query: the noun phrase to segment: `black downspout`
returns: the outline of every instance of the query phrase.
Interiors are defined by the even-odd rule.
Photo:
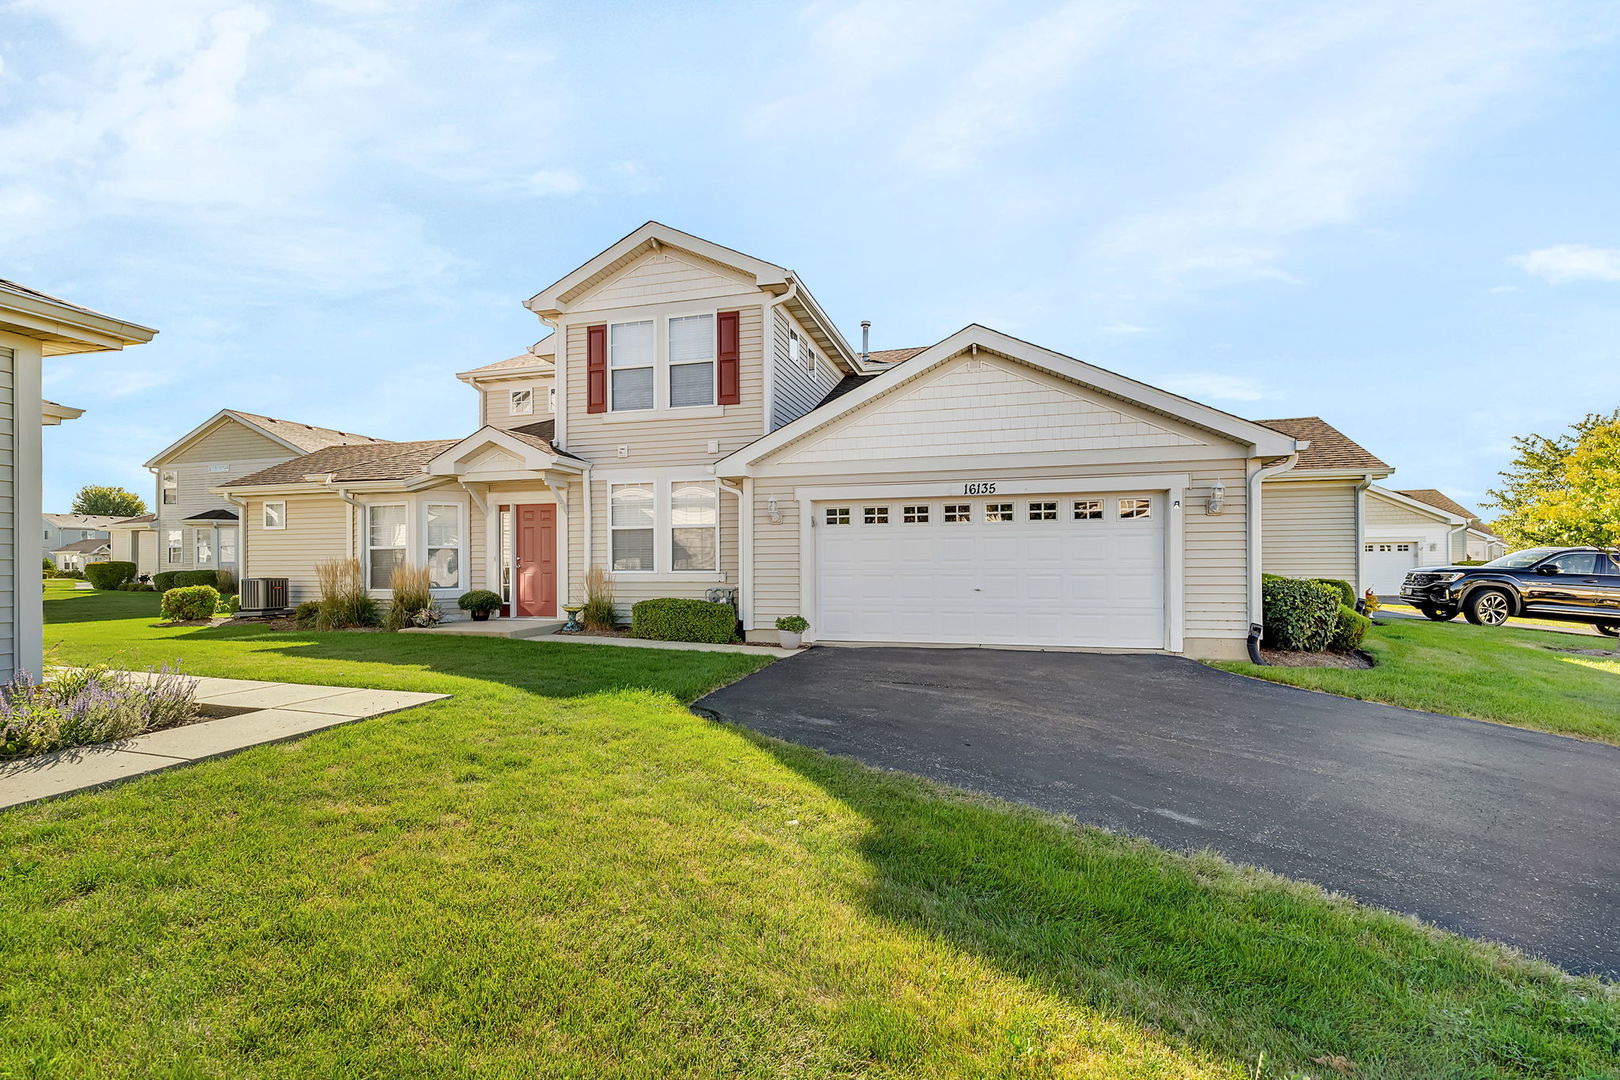
[[[1247,642],[1250,661],[1254,664],[1260,666],[1266,666],[1266,662],[1261,655],[1259,645],[1264,628],[1259,624],[1251,624]]]

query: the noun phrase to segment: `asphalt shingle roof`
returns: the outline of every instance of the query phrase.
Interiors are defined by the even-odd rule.
[[[389,443],[371,443],[328,447],[239,478],[221,486],[234,488],[305,482],[305,477],[332,475],[335,481],[388,480],[403,479],[419,475],[422,466],[444,449],[460,441],[452,439]]]
[[[1494,537],[1495,535],[1474,513],[1436,489],[1413,489],[1397,491],[1402,495],[1466,519],[1471,527],[1478,529]]]
[[[1301,452],[1295,470],[1326,469],[1391,469],[1390,466],[1318,416],[1260,420],[1255,422],[1296,439],[1310,442],[1310,446]]]
[[[388,440],[285,420],[233,409],[231,412],[246,419],[307,453],[335,446],[366,444],[388,444]]]
[[[90,553],[109,546],[110,541],[106,539],[91,538],[74,542],[53,550],[60,552],[71,552]]]

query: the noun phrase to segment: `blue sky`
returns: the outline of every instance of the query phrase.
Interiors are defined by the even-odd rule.
[[[1505,463],[1510,436],[1620,405],[1620,80],[1615,79],[1620,12],[1610,5],[1500,0],[1299,3],[1207,2],[678,4],[474,4],[413,0],[158,0],[13,0],[0,6],[0,274],[161,330],[150,346],[50,363],[46,394],[89,411],[46,435],[46,507],[62,509],[81,483],[119,483],[151,496],[143,460],[223,406],[395,438],[456,437],[475,425],[475,397],[452,373],[520,352],[543,331],[520,301],[652,217],[798,270],[852,341],[870,317],[877,348],[927,344],[976,321],[1250,417],[1321,414],[1398,467],[1394,487],[1437,487],[1471,503]]]

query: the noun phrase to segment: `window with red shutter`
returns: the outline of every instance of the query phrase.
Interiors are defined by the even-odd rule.
[[[587,413],[601,413],[607,411],[607,324],[586,326],[587,348]]]
[[[717,314],[717,369],[718,403],[722,405],[740,404],[740,311],[722,311]]]

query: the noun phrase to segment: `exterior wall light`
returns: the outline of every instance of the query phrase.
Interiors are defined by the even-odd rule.
[[[1222,512],[1226,488],[1222,480],[1216,479],[1211,487],[1206,506],[1206,514],[1211,515],[1218,515]]]
[[[783,518],[778,505],[777,497],[773,494],[767,499],[767,512],[769,521],[774,524],[778,524],[782,522]]]

